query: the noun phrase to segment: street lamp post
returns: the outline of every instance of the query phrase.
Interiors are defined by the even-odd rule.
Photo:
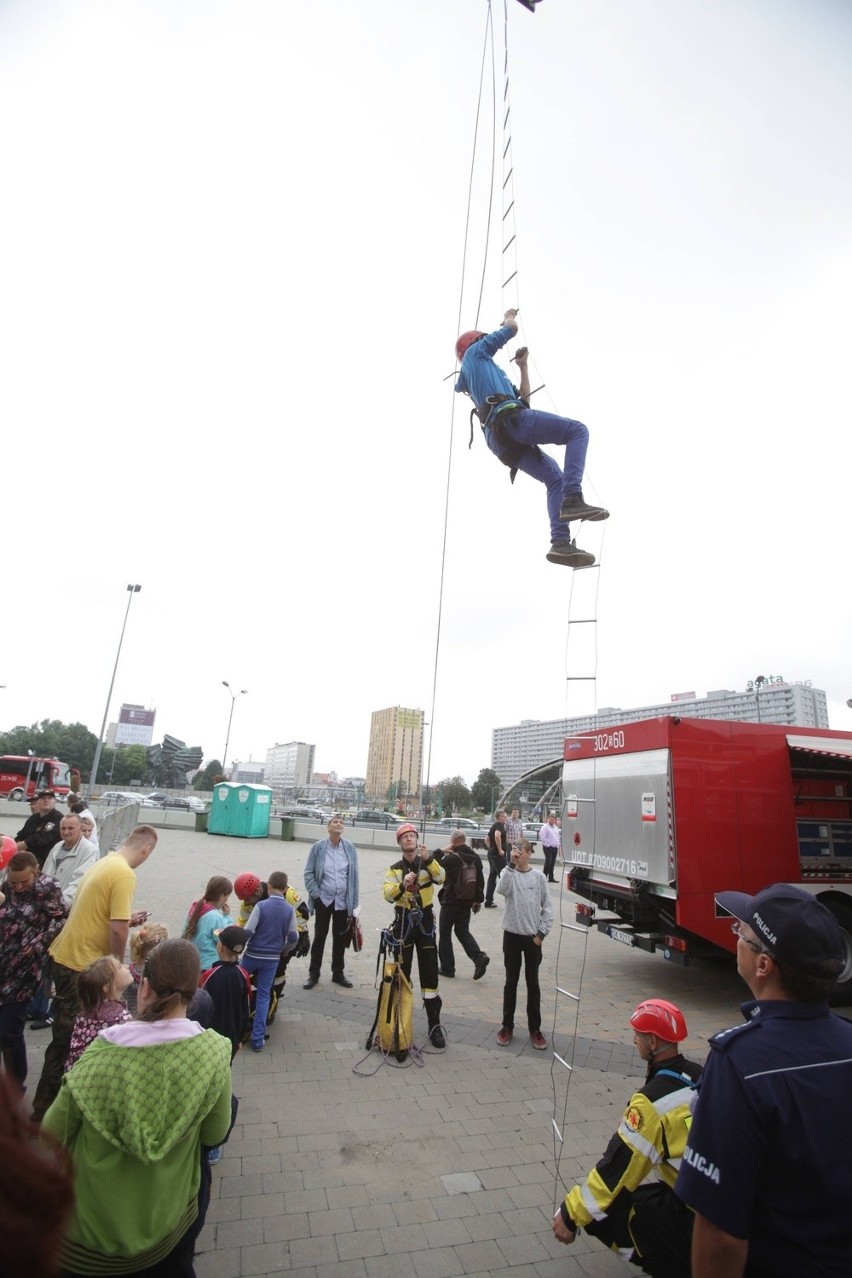
[[[247,694],[247,690],[243,689],[236,693],[232,691],[228,681],[222,681],[222,685],[227,689],[231,699],[231,706],[229,715],[227,732],[223,758],[222,762],[223,774],[226,774],[227,756],[229,745],[230,734],[235,702],[239,695],[243,695]]]
[[[100,761],[111,699],[130,608],[134,594],[141,591],[141,584],[128,584],[126,588],[128,595],[127,607],[122,627],[102,723],[89,782],[89,795],[97,785],[97,774]]]

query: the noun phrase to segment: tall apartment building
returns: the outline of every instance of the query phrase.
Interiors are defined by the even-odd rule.
[[[397,785],[397,799],[419,802],[424,730],[424,711],[396,706],[372,712],[365,788],[367,799],[384,805],[391,785]]]
[[[314,771],[315,745],[296,741],[284,744],[277,744],[267,750],[266,763],[264,769],[264,782],[282,795],[288,797],[295,797],[301,794],[310,783]]]
[[[528,771],[562,757],[565,736],[652,717],[680,715],[686,717],[734,720],[828,728],[826,692],[812,687],[809,682],[788,683],[775,676],[758,685],[752,681],[743,692],[724,690],[710,691],[701,699],[692,692],[675,694],[668,703],[625,710],[609,707],[600,709],[596,715],[546,721],[524,720],[519,724],[492,730],[492,767],[500,777],[504,788],[508,788]]]

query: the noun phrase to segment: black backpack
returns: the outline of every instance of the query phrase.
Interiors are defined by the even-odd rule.
[[[472,856],[466,856],[458,855],[461,865],[459,873],[454,886],[454,892],[456,900],[464,903],[475,902],[477,891],[477,865]]]

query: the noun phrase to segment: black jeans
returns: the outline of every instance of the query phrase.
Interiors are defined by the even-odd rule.
[[[6,1073],[13,1078],[23,1087],[27,1076],[28,1064],[24,1034],[29,1000],[13,1002],[0,1006],[0,1052]]]
[[[505,857],[489,851],[488,855],[489,873],[485,895],[485,904],[491,905],[493,901],[495,886],[500,873],[506,864]]]
[[[554,872],[557,856],[558,848],[543,846],[544,860],[544,871],[545,877],[549,880],[553,879]]]
[[[439,922],[439,937],[438,952],[441,969],[448,972],[455,972],[455,959],[452,940],[452,934],[454,929],[458,941],[469,958],[475,963],[483,952],[470,932],[471,910],[470,904],[456,903],[441,904]]]
[[[506,978],[504,989],[502,1025],[508,1029],[513,1030],[518,986],[522,963],[524,968],[527,991],[527,1018],[530,1035],[540,1031],[541,1027],[540,992],[538,972],[542,957],[542,947],[530,936],[525,936],[503,931],[503,949]]]
[[[40,1121],[58,1093],[70,1047],[75,1019],[80,1009],[77,987],[79,973],[51,959],[51,975],[55,988],[53,1007],[54,1020],[51,1041],[46,1049],[42,1072],[37,1088],[33,1105],[33,1119]]]
[[[314,898],[315,919],[314,938],[310,952],[309,972],[320,977],[324,950],[330,923],[332,927],[332,954],[331,967],[333,975],[343,974],[345,949],[343,939],[348,920],[348,913],[346,909],[341,910],[335,909],[333,905],[325,906],[320,898]]]

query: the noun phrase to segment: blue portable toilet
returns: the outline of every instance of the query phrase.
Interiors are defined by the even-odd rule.
[[[236,837],[253,838],[268,837],[272,795],[272,789],[264,785],[222,782],[215,786],[208,824],[208,833],[222,834]]]

